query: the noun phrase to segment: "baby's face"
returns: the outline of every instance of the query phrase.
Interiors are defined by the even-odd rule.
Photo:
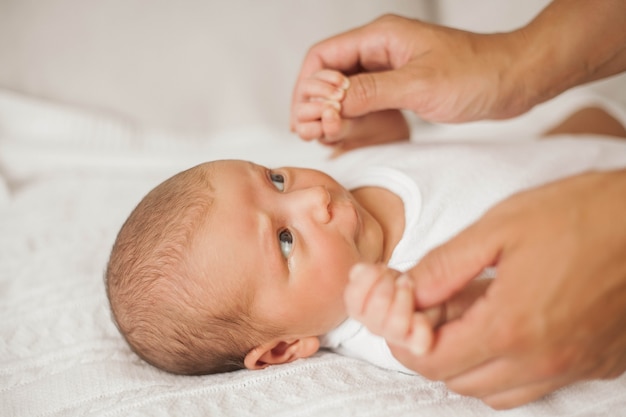
[[[253,296],[252,315],[256,318],[288,330],[292,336],[314,336],[324,334],[339,324],[347,317],[343,300],[343,292],[347,283],[349,269],[358,261],[381,261],[383,244],[382,228],[374,219],[353,197],[351,193],[326,174],[314,170],[298,168],[270,169],[244,161],[218,161],[211,164],[214,201],[210,215],[200,231],[200,254],[195,255],[204,259],[201,267],[210,268],[213,276],[219,277],[226,294],[241,294],[243,289]]]

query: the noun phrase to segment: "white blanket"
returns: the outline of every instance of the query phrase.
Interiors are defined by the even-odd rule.
[[[214,376],[192,377],[170,375],[148,366],[130,352],[111,321],[103,285],[103,271],[115,234],[132,208],[149,189],[178,170],[204,160],[231,157],[250,159],[270,165],[285,164],[317,166],[325,159],[326,151],[314,145],[301,143],[287,133],[250,130],[227,132],[212,138],[171,138],[138,130],[132,126],[68,108],[37,102],[4,92],[0,96],[0,240],[0,414],[8,416],[144,415],[157,416],[383,416],[481,416],[626,415],[626,375],[615,380],[579,383],[526,406],[498,414],[477,400],[450,393],[441,383],[381,369],[367,363],[322,351],[312,358],[260,371],[242,371]]]

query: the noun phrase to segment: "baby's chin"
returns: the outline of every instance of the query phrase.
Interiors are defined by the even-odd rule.
[[[346,311],[344,311],[344,313],[328,331],[330,331],[336,328],[344,322],[349,318],[349,316],[346,309]]]
[[[325,335],[334,330],[347,320],[349,316],[346,310],[343,313],[332,320],[329,320],[316,329],[315,333],[317,337],[321,337]]]

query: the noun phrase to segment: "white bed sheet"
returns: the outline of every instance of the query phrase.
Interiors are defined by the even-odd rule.
[[[573,416],[624,415],[626,407],[626,375],[614,381],[596,381],[577,384],[524,407],[497,413],[476,400],[453,394],[440,383],[377,368],[369,364],[327,352],[320,352],[312,358],[260,371],[241,371],[222,375],[191,377],[170,375],[150,367],[130,352],[111,321],[103,284],[103,271],[113,239],[130,210],[149,189],[176,171],[205,160],[232,157],[251,159],[262,163],[319,166],[328,153],[320,147],[299,142],[287,133],[257,129],[225,132],[210,138],[172,138],[141,130],[124,122],[0,91],[0,173],[6,186],[0,188],[0,215],[0,414],[10,416],[144,415],[157,416],[336,416],[422,415],[427,416]]]

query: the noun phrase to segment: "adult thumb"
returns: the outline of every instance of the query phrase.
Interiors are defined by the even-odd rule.
[[[378,72],[366,72],[353,75],[349,77],[350,85],[342,102],[342,116],[347,118],[360,116],[376,111],[388,109],[397,109],[404,108],[405,99],[409,92],[410,79],[402,69],[393,70]]]
[[[500,255],[502,246],[494,234],[489,232],[480,221],[462,232],[447,242],[434,249],[424,256],[417,265],[407,272],[412,278],[415,285],[415,299],[418,308],[426,308],[434,306],[446,301],[463,288],[471,281],[482,273],[486,268],[495,266]]]

